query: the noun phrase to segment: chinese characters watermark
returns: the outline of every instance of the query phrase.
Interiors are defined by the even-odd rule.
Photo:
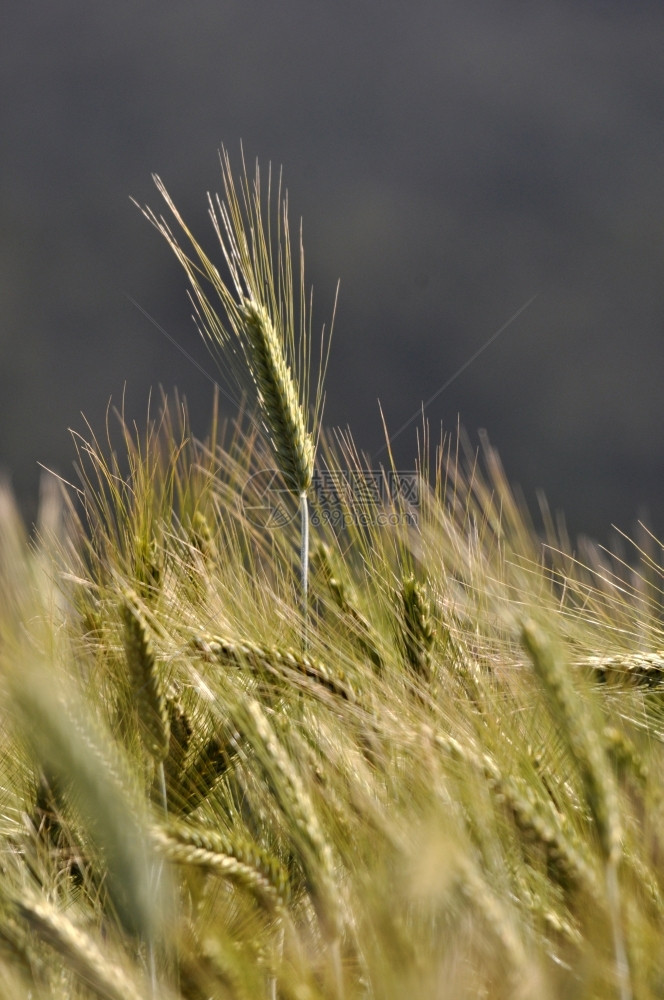
[[[413,471],[377,470],[317,470],[314,473],[308,496],[311,522],[312,526],[329,525],[335,528],[342,528],[354,525],[378,525],[416,524],[417,511],[419,504],[419,476]],[[277,470],[264,470],[253,475],[246,483],[242,495],[243,510],[248,520],[262,527],[275,528],[282,527],[298,516],[298,500],[287,488]]]

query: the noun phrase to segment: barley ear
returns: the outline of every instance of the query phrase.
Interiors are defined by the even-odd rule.
[[[368,657],[377,673],[381,673],[384,667],[383,659],[379,650],[375,631],[365,615],[357,608],[354,595],[334,570],[329,546],[322,542],[317,545],[314,555],[316,569],[324,582],[336,606],[345,619],[357,645],[364,655]]]
[[[170,718],[162,680],[159,674],[148,626],[138,606],[136,595],[129,591],[123,596],[122,615],[124,627],[124,645],[127,665],[138,714],[141,737],[148,752],[159,762],[163,762],[168,752],[170,732]]]
[[[613,863],[619,859],[621,851],[621,828],[617,790],[598,728],[589,723],[588,710],[572,684],[570,674],[560,653],[542,629],[534,621],[527,621],[523,626],[522,634],[523,640],[543,689],[553,716],[561,725],[561,731],[583,782],[587,801],[596,824],[604,859]]]
[[[246,887],[271,908],[281,908],[288,903],[290,896],[290,886],[288,875],[277,859],[249,841],[224,836],[216,831],[199,826],[180,822],[153,829],[153,843],[164,856],[175,863],[204,868]]]
[[[422,585],[416,582],[412,575],[403,580],[401,594],[403,613],[403,642],[407,661],[414,673],[427,681],[431,679],[431,651],[435,637],[431,614],[430,604],[425,595]]]
[[[168,798],[172,811],[185,816],[195,811],[213,792],[221,778],[231,767],[235,752],[231,744],[216,735],[211,735],[201,745],[186,767],[172,777],[168,785]]]
[[[245,173],[238,195],[227,152],[222,150],[222,168],[226,201],[209,199],[210,212],[231,279],[228,284],[187,227],[158,177],[154,180],[194,252],[194,259],[181,247],[167,223],[147,208],[143,213],[167,241],[189,277],[200,330],[211,348],[222,352],[241,389],[251,388],[259,410],[260,421],[288,490],[299,499],[301,527],[300,576],[303,625],[303,647],[307,648],[309,516],[307,495],[312,482],[316,440],[323,404],[323,385],[329,352],[330,335],[322,335],[314,402],[310,416],[311,331],[304,285],[303,254],[300,245],[300,281],[297,295],[294,286],[286,199],[280,201],[275,240],[269,221],[265,221],[258,168],[252,188]],[[218,316],[207,292],[208,283],[221,302],[227,319]]]
[[[195,649],[201,653],[204,658],[217,661],[225,666],[232,666],[240,669],[247,668],[258,674],[263,674],[281,681],[294,683],[301,675],[332,694],[346,701],[355,701],[354,692],[341,673],[332,671],[328,666],[304,653],[292,649],[264,645],[246,640],[241,642],[214,635],[196,636],[193,643]]]
[[[251,699],[235,711],[238,728],[252,745],[263,774],[289,825],[300,863],[307,882],[313,905],[322,928],[332,943],[340,938],[342,926],[341,896],[337,884],[334,859],[331,847],[327,840],[310,796],[289,755],[279,739],[258,702]]]
[[[593,678],[601,683],[630,684],[641,687],[650,688],[660,688],[664,683],[664,651],[659,650],[654,652],[645,652],[623,653],[611,656],[590,656],[579,662],[579,666],[588,670]]]
[[[572,684],[569,672],[561,654],[541,628],[530,619],[522,625],[522,639],[546,695],[552,715],[559,722],[562,734],[582,779],[587,801],[597,829],[604,863],[607,906],[611,922],[616,976],[621,1000],[632,1000],[631,978],[622,923],[621,898],[618,867],[622,856],[622,836],[617,788],[599,728],[589,718],[588,705],[584,705]]]

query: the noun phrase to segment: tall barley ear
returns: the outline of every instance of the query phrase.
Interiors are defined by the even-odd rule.
[[[299,243],[299,282],[294,280],[286,195],[282,197],[281,178],[277,186],[277,213],[272,212],[272,174],[268,173],[267,200],[262,197],[259,167],[250,183],[244,163],[238,191],[232,172],[228,153],[222,149],[221,161],[225,198],[208,196],[210,216],[221,247],[228,277],[224,278],[183,221],[160,178],[154,180],[188,245],[185,250],[165,219],[146,208],[141,211],[166,239],[186,273],[200,332],[225,373],[230,372],[237,387],[252,398],[258,410],[259,422],[269,444],[286,489],[299,501],[301,522],[300,572],[302,605],[305,622],[307,613],[309,525],[308,501],[323,403],[323,384],[331,340],[322,332],[313,400],[310,396],[312,357],[310,302],[305,292],[301,235]],[[214,304],[221,304],[221,316]]]

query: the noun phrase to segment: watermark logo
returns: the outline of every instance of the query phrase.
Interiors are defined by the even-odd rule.
[[[315,470],[308,495],[311,525],[316,526],[325,524],[340,528],[356,525],[381,525],[416,524],[419,503],[419,478],[415,471],[353,470]],[[278,529],[299,517],[299,500],[286,486],[280,473],[275,470],[262,470],[249,478],[242,492],[242,507],[248,520],[264,528]]]

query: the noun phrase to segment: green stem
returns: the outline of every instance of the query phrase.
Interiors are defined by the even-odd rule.
[[[300,565],[301,575],[301,596],[303,623],[303,646],[306,651],[308,644],[308,586],[309,554],[309,521],[307,492],[303,491],[300,495],[301,535]]]

